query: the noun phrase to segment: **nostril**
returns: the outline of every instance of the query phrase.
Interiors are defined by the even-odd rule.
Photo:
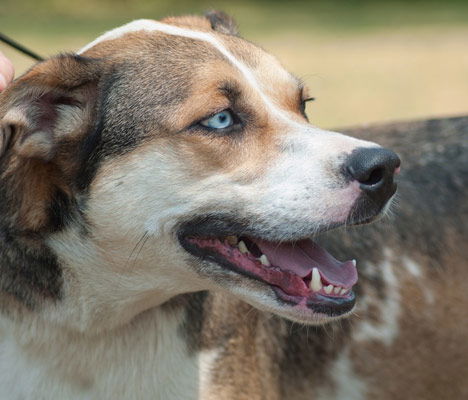
[[[380,190],[384,190],[384,186],[393,187],[393,176],[400,164],[398,156],[392,151],[382,148],[358,148],[353,151],[346,161],[345,166],[347,171],[346,175],[359,182],[362,189],[370,191]]]
[[[385,171],[385,169],[381,167],[382,168],[377,168],[371,171],[371,172],[367,178],[363,180],[359,180],[360,183],[365,185],[370,186],[374,185],[378,183],[383,179]]]
[[[385,168],[381,166],[373,168],[358,170],[360,169],[353,168],[353,166],[348,166],[348,173],[357,181],[361,184],[367,186],[372,186],[378,183],[384,179],[385,175]]]

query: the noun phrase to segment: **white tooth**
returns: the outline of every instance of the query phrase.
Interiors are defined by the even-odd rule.
[[[271,265],[266,255],[264,254],[263,253],[259,259],[262,264],[266,266],[271,266]]]
[[[349,290],[345,288],[342,288],[341,291],[340,295],[341,294],[342,295],[346,294]]]
[[[243,241],[241,241],[238,243],[238,247],[241,253],[245,254],[249,254],[249,249],[248,251],[247,247]]]
[[[232,246],[236,246],[238,242],[238,240],[236,236],[227,236],[226,239],[229,245],[230,244]]]
[[[356,261],[354,258],[352,261],[354,267],[356,267],[357,262]]]
[[[340,294],[342,288],[337,286],[336,286],[333,291],[335,295],[336,294]]]
[[[317,268],[314,267],[312,270],[312,277],[310,285],[310,287],[313,291],[317,292],[321,290],[322,288],[322,286],[320,274]]]
[[[333,285],[329,285],[323,288],[326,294],[330,294],[332,291],[334,287]]]

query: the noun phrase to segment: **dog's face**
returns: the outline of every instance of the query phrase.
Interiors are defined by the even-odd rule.
[[[355,261],[339,262],[308,238],[313,235],[344,224],[367,222],[379,216],[396,190],[392,177],[400,161],[394,154],[371,143],[312,127],[303,112],[309,94],[300,81],[284,70],[273,56],[237,36],[231,19],[216,12],[207,18],[194,17],[170,19],[163,22],[137,21],[109,33],[84,48],[80,56],[65,56],[40,64],[12,86],[1,103],[3,131],[2,179],[8,183],[8,193],[19,205],[19,211],[5,219],[3,224],[38,233],[66,270],[65,278],[76,282],[62,288],[65,303],[68,295],[93,296],[100,290],[101,302],[132,302],[131,311],[159,304],[177,294],[206,289],[227,291],[257,307],[305,323],[322,322],[349,312],[355,303],[352,288],[357,279]],[[13,178],[22,183],[12,188]]]

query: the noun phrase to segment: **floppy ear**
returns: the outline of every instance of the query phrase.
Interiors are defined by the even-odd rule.
[[[213,10],[206,13],[205,17],[210,21],[212,29],[221,33],[237,36],[239,35],[238,28],[236,23],[232,17],[222,11]]]
[[[90,93],[96,88],[91,84],[97,82],[99,74],[98,61],[76,55],[60,55],[37,65],[10,86],[0,99],[0,158],[10,151],[21,157],[38,159],[46,162],[52,160],[57,150],[58,143],[64,139],[72,139],[90,111]]]
[[[56,229],[63,224],[64,216],[70,214],[69,209],[74,201],[74,189],[70,184],[77,169],[80,145],[90,129],[97,106],[96,101],[102,69],[102,61],[95,59],[90,59],[75,55],[62,55],[36,65],[28,72],[17,80],[4,92],[0,95],[0,228],[10,227],[17,231],[35,232]]]

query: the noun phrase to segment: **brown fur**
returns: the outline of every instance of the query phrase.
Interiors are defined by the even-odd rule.
[[[347,398],[354,398],[390,400],[403,397],[420,400],[447,398],[463,398],[468,395],[467,374],[468,324],[463,311],[468,303],[468,295],[465,286],[467,275],[466,221],[467,216],[466,197],[458,197],[462,207],[454,207],[456,201],[450,201],[458,190],[466,192],[466,176],[456,175],[468,167],[468,163],[462,161],[463,150],[458,150],[458,159],[452,158],[451,163],[443,157],[450,153],[451,145],[467,147],[468,117],[385,125],[356,129],[352,133],[374,137],[400,151],[406,162],[400,181],[400,203],[405,211],[414,213],[414,224],[410,232],[404,229],[406,222],[396,215],[393,221],[356,229],[349,233],[333,232],[330,236],[340,252],[359,251],[361,267],[359,288],[360,298],[356,314],[347,321],[341,321],[321,327],[303,327],[273,318],[263,321],[264,315],[252,309],[243,311],[235,302],[227,309],[217,310],[208,305],[204,321],[217,320],[216,332],[220,333],[228,326],[249,326],[255,333],[238,328],[231,335],[242,335],[236,342],[240,360],[226,363],[227,358],[221,357],[215,367],[217,382],[214,387],[222,387],[221,392],[232,393],[238,388],[255,385],[257,368],[254,362],[247,363],[241,356],[245,351],[251,356],[274,355],[277,368],[268,382],[274,388],[280,382],[280,398],[299,400],[333,398],[347,388],[339,388],[335,380],[333,365],[343,353],[349,357],[352,376],[364,384],[363,397],[355,397],[350,387]],[[381,313],[381,304],[390,295],[388,284],[380,277],[383,266],[377,264],[386,259],[393,265],[399,284],[401,313],[395,322],[396,336],[389,344],[377,339],[357,340],[352,337],[362,321],[380,325],[387,315]],[[437,213],[424,217],[424,209],[412,197],[411,191],[417,190],[422,199],[430,195],[432,182],[440,187],[445,184],[445,198],[437,198],[441,208]],[[414,170],[426,164],[425,160],[432,160],[444,168],[443,172],[417,187],[407,186]],[[446,235],[430,257],[426,250],[427,228]],[[438,136],[437,152],[426,153],[422,159],[414,156],[430,140],[432,135]],[[405,257],[409,257],[421,266],[421,276],[413,276],[405,266]],[[249,399],[249,395],[239,392],[226,398]],[[214,347],[218,345],[215,334],[204,346]],[[249,365],[249,384],[243,380],[245,365]],[[445,221],[437,226],[430,219],[438,220],[442,213],[446,215]],[[395,254],[390,258],[382,253],[384,248],[391,248]],[[258,399],[270,399],[269,395],[253,391]],[[262,336],[263,340],[254,344],[251,339]],[[207,300],[209,304],[217,301],[216,296]],[[232,365],[236,365],[236,372],[231,371]]]

